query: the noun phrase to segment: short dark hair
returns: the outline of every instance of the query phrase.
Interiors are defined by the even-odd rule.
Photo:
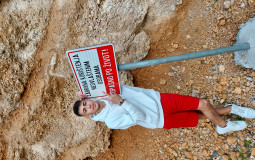
[[[74,104],[73,108],[73,112],[76,114],[74,115],[81,116],[83,115],[79,114],[79,108],[81,101],[82,100],[77,100]]]

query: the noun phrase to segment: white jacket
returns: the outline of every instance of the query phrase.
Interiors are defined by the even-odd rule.
[[[116,104],[111,104],[111,102],[99,99],[100,101],[104,101],[106,105],[100,113],[91,116],[91,119],[97,121],[105,122],[108,128],[113,129],[125,129],[135,125],[140,125],[146,128],[152,128],[150,129],[159,128],[163,128],[164,123],[164,119],[162,106],[160,100],[160,93],[152,89],[146,89],[135,87],[128,86],[124,85],[121,85],[121,92],[120,96],[125,99],[124,103],[120,106]]]

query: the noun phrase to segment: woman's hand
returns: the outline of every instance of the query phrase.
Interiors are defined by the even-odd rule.
[[[108,94],[105,92],[103,92],[104,94],[108,96],[108,98],[101,98],[104,100],[108,100],[112,102],[112,104],[121,104],[119,103],[123,101],[123,99],[121,98],[122,97],[115,93],[113,94]]]
[[[86,94],[82,94],[81,92],[77,92],[77,96],[82,100],[88,98]]]

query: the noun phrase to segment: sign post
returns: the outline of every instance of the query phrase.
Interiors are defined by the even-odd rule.
[[[113,44],[104,44],[100,45],[82,48],[65,51],[77,82],[79,88],[82,94],[86,94],[89,98],[93,98],[105,96],[102,91],[109,93],[108,94],[112,93],[120,94],[120,88],[117,68]]]

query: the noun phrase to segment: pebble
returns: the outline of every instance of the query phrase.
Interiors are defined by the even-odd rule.
[[[226,20],[225,19],[221,19],[219,22],[220,27],[221,26],[224,26],[226,24]]]
[[[176,74],[174,72],[170,72],[169,71],[168,76],[174,76]]]
[[[192,153],[190,152],[184,152],[184,153],[186,157],[187,158],[192,159],[193,157]]]
[[[215,90],[220,92],[224,90],[224,89],[220,84],[216,83],[214,86],[214,90]]]
[[[225,85],[229,83],[229,82],[226,76],[222,75],[224,76],[220,76],[220,78],[219,76],[220,82],[221,85]]]
[[[223,99],[227,99],[228,97],[228,95],[227,94],[223,94],[222,97]]]
[[[174,45],[173,43],[173,47],[177,49],[179,45],[180,44],[175,43]]]
[[[223,99],[221,99],[220,101],[221,105],[225,100]]]
[[[253,81],[253,78],[251,77],[246,77],[247,80],[252,81]]]
[[[235,152],[231,152],[230,154],[230,158],[233,160],[237,160],[237,156],[236,156]]]
[[[202,154],[204,157],[208,157],[209,155],[207,151],[205,150],[203,150]]]
[[[200,97],[200,91],[193,89],[192,92],[192,96],[195,97]]]
[[[237,142],[237,137],[233,136],[229,136],[227,139],[228,144],[233,144]]]
[[[229,160],[230,157],[228,155],[224,155],[220,158],[223,160]]]
[[[242,141],[241,141],[238,143],[242,146],[244,146],[246,144]]]
[[[187,35],[186,38],[189,39],[192,37],[189,35]]]
[[[185,72],[186,68],[184,66],[181,71],[183,74]]]
[[[248,0],[249,5],[254,5],[255,4],[255,0]]]
[[[253,107],[255,107],[255,96],[250,96],[250,100]],[[255,124],[254,123],[254,125],[255,125]]]
[[[240,87],[236,87],[234,91],[234,93],[239,94],[243,93],[242,92],[242,91]]]
[[[177,152],[172,148],[170,146],[169,151],[171,153],[176,157],[178,156]]]
[[[170,8],[170,10],[175,11],[176,9],[175,5],[171,5]]]
[[[224,147],[225,150],[228,150],[229,149],[229,145],[227,144],[225,144]]]
[[[161,79],[160,82],[161,86],[162,85],[166,84],[167,81],[165,79]]]
[[[220,65],[219,67],[219,71],[222,72],[226,71],[225,70],[225,66],[224,65]]]
[[[218,139],[218,135],[219,136],[217,132],[216,133],[215,131],[213,135],[215,139]]]
[[[254,156],[255,156],[255,148],[252,148],[251,151],[251,155]]]
[[[226,7],[226,9],[230,8],[231,4],[231,2],[229,1],[224,1],[223,5],[225,9]]]
[[[242,8],[246,7],[245,6],[245,3],[243,1],[240,6]]]
[[[238,83],[239,82],[237,78],[232,78],[232,80],[236,83]]]

